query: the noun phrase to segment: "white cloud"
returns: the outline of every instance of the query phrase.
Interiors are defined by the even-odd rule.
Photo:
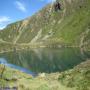
[[[52,3],[56,1],[57,0],[39,0],[42,1],[52,2]]]
[[[2,29],[11,21],[10,17],[4,16],[0,16],[0,29]]]
[[[47,0],[50,2],[55,2],[57,0]]]
[[[10,17],[4,16],[0,16],[0,24],[11,21]]]
[[[27,10],[25,4],[19,1],[16,1],[15,4],[17,8],[23,12],[26,12]]]
[[[6,26],[0,26],[0,30],[4,29]]]

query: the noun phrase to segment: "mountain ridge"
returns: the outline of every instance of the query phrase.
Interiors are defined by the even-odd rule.
[[[39,47],[41,45],[63,45],[76,46],[80,47],[85,46],[87,49],[87,46],[90,50],[89,42],[90,44],[90,36],[89,38],[90,32],[90,17],[89,19],[90,13],[90,5],[89,7],[90,1],[88,0],[58,0],[58,1],[52,4],[49,4],[41,10],[31,17],[14,23],[7,26],[4,30],[0,31],[0,43],[9,43],[15,45],[37,45],[38,43]],[[87,35],[83,36],[84,34],[82,33],[86,32],[87,28],[88,30],[88,31]],[[55,6],[58,2],[60,8],[58,8]],[[83,44],[83,45],[79,43],[82,41],[83,41]],[[83,40],[81,39],[83,38]],[[84,43],[85,41],[85,45]]]

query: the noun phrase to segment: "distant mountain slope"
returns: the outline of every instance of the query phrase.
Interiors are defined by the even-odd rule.
[[[37,13],[31,17],[29,18],[27,18],[21,21],[16,22],[7,26],[4,30],[0,31],[0,42],[4,43],[21,44],[27,44],[27,45],[39,43],[50,44],[56,43],[61,44],[72,45],[76,46],[80,46],[82,47],[84,45],[90,49],[90,45],[89,47],[90,41],[90,0],[57,0],[60,2],[55,2],[54,4],[50,4],[45,7]],[[57,6],[58,5],[60,6]]]

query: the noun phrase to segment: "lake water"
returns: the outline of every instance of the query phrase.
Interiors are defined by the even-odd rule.
[[[15,50],[11,52],[5,53],[0,54],[0,63],[5,64],[8,66],[18,69],[27,73],[31,73],[33,72],[38,73],[43,72],[47,73],[58,72],[66,70],[72,68],[76,65],[82,62],[83,61],[84,61],[88,58],[90,58],[90,54],[88,53],[84,53],[86,52],[82,53],[79,49],[80,48],[68,48],[54,49],[44,48],[40,48],[38,49],[33,49],[27,50],[29,49],[25,50],[15,51]]]

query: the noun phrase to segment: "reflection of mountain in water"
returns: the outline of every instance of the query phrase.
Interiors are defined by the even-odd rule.
[[[4,58],[0,58],[0,64],[7,66],[11,68],[13,68],[21,71],[32,75],[32,76],[36,76],[37,74],[25,68],[12,64],[8,63]]]
[[[16,65],[21,66],[25,68],[32,70],[30,71],[39,72],[56,72],[65,70],[71,68],[76,65],[80,63],[81,62],[87,58],[83,56],[82,55],[79,50],[80,49],[75,48],[74,50],[74,48],[70,48],[56,49],[49,49],[43,48],[45,49],[36,49],[26,50],[18,51],[17,53],[17,51],[1,54],[0,57],[1,57],[7,60],[8,63],[11,63]]]

